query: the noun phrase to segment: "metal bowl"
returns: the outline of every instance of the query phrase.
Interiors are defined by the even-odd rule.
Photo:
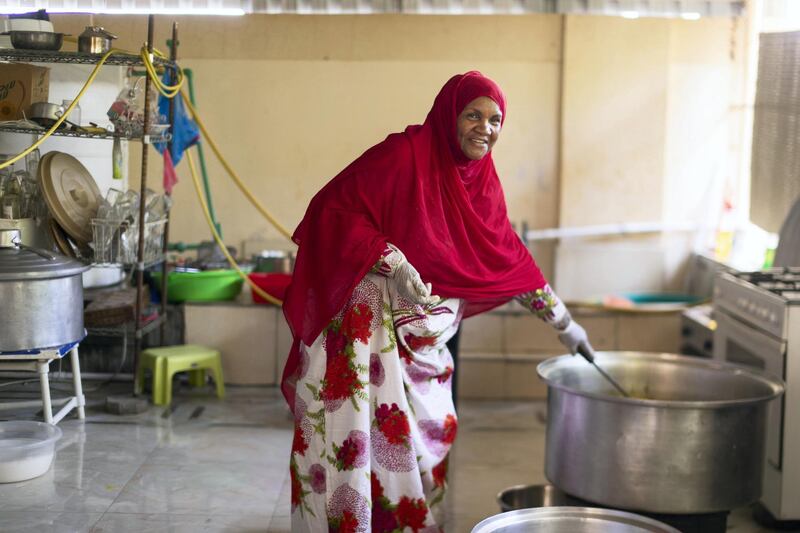
[[[10,36],[12,45],[16,49],[57,51],[62,47],[64,34],[62,33],[38,31],[24,31],[14,30],[6,33]]]
[[[664,523],[632,513],[603,509],[580,507],[549,507],[536,509],[527,509],[503,513],[485,519],[473,528],[472,533],[528,533],[532,532],[543,533],[679,533],[679,531]]]
[[[545,507],[582,506],[576,500],[556,487],[548,484],[549,485],[518,485],[510,487],[498,493],[497,498],[498,503],[502,512],[506,512],[525,509]]]

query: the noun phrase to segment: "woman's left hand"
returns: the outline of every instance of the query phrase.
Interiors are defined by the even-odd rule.
[[[579,352],[579,348],[583,353],[587,353],[590,355],[594,355],[594,350],[589,342],[587,334],[583,327],[579,325],[576,321],[571,320],[567,327],[559,333],[558,337],[561,343],[574,355]]]

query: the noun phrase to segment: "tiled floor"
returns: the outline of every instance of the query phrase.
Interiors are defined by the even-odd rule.
[[[101,409],[103,393],[111,392],[108,386],[97,395],[84,423],[71,418],[59,424],[64,432],[53,467],[44,476],[27,482],[0,485],[0,532],[92,532],[126,533],[131,532],[261,532],[284,533],[290,531],[287,460],[292,438],[291,424],[276,388],[230,388],[224,403],[198,393],[179,392],[172,410],[153,407],[140,416],[114,416]],[[515,402],[470,402],[461,404],[459,436],[453,452],[450,493],[447,502],[447,533],[468,533],[476,522],[498,511],[494,496],[501,490],[515,484],[543,483],[544,404]],[[740,509],[729,520],[729,532],[742,533],[768,531],[753,524],[747,509]],[[114,384],[126,391],[130,385]]]

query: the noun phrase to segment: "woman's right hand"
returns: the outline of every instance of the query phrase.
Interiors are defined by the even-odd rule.
[[[388,268],[388,271],[380,269],[394,279],[398,290],[403,297],[416,304],[425,306],[437,303],[441,299],[437,296],[431,294],[432,288],[430,283],[424,283],[419,273],[408,261],[404,255],[398,248],[391,244],[387,244],[389,253],[384,255],[382,259],[383,264]]]

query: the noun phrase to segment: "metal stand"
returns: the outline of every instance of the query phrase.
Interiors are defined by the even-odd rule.
[[[83,394],[78,353],[78,342],[59,347],[40,350],[6,353],[0,352],[0,371],[30,371],[38,373],[40,384],[41,401],[8,401],[0,402],[0,410],[41,406],[45,423],[56,424],[64,418],[72,409],[76,409],[79,419],[85,419],[85,398]],[[49,375],[49,366],[52,361],[59,360],[68,353],[70,354],[72,369],[74,395],[53,401],[50,394]],[[63,405],[54,416],[52,409],[54,403]]]

